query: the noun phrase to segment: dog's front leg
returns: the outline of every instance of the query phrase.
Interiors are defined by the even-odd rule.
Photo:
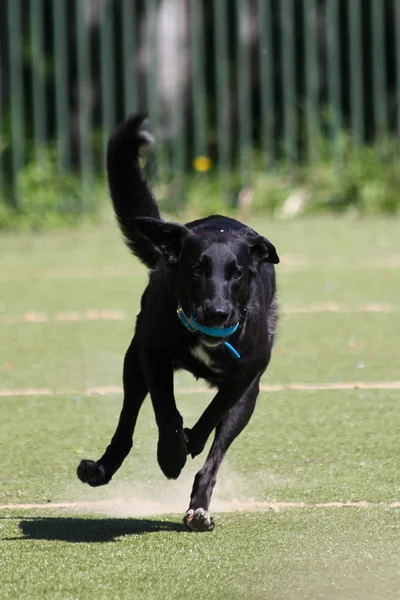
[[[186,435],[183,429],[183,420],[176,406],[173,387],[173,370],[171,360],[165,352],[152,348],[143,348],[140,353],[141,362],[144,375],[151,398],[159,433],[157,452],[158,463],[166,478],[177,479],[186,462],[188,452]]]
[[[111,441],[104,454],[98,461],[88,460],[82,460],[76,473],[81,481],[95,487],[107,484],[118,469],[128,454],[132,446],[132,438],[138,414],[147,393],[147,389],[140,364],[137,343],[134,337],[125,355],[123,375],[124,393],[124,401],[117,428]]]
[[[209,512],[209,507],[219,468],[230,445],[247,425],[253,413],[259,391],[259,378],[256,378],[239,400],[222,419],[216,429],[215,438],[204,466],[197,474],[194,481],[189,507],[184,518],[184,523],[189,530],[196,531],[211,531],[214,527],[214,521]]]
[[[254,383],[259,381],[263,371],[259,373],[233,379],[220,385],[218,392],[192,429],[184,429],[188,440],[188,452],[193,458],[201,453],[211,433],[219,424],[224,417],[237,402],[246,394],[249,389],[253,387]]]

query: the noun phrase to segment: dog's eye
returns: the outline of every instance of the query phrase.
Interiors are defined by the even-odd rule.
[[[240,278],[242,274],[240,270],[239,271],[238,269],[234,271],[232,275],[232,279],[235,279],[236,280]]]
[[[192,271],[195,275],[202,275],[204,272],[202,265],[198,264],[193,266]]]

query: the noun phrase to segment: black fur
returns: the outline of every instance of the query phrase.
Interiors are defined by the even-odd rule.
[[[105,453],[97,462],[85,460],[78,467],[78,477],[91,486],[107,484],[120,466],[132,447],[132,438],[138,413],[147,393],[151,396],[159,433],[157,454],[160,468],[168,478],[178,478],[189,453],[193,458],[201,453],[211,433],[215,430],[215,438],[205,464],[196,476],[185,521],[188,528],[195,530],[211,530],[215,526],[208,511],[218,469],[229,446],[247,424],[253,412],[259,389],[259,381],[270,360],[278,314],[274,265],[280,261],[275,249],[268,240],[238,221],[224,216],[213,216],[183,225],[162,221],[156,202],[144,179],[138,163],[140,146],[150,138],[145,131],[143,116],[129,118],[110,139],[108,149],[108,175],[111,194],[117,219],[129,248],[151,270],[149,283],[143,295],[134,338],[125,356],[123,377],[124,401],[117,429]],[[178,369],[184,369],[219,389],[214,398],[192,429],[185,429],[174,399],[173,372]],[[223,344],[225,340],[187,331],[179,320],[176,311],[179,300],[186,315],[193,315],[202,325],[227,327],[239,322],[239,328],[228,340],[242,356],[237,361]]]

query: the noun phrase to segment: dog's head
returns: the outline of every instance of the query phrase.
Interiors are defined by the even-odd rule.
[[[135,218],[135,223],[140,232],[153,244],[165,261],[167,267],[171,269],[174,291],[181,303],[186,314],[191,315],[204,327],[230,327],[240,320],[240,309],[246,301],[251,281],[263,263],[279,263],[279,258],[274,246],[265,238],[248,228],[240,229],[233,232],[203,230],[194,232],[180,224],[164,222],[149,217]]]

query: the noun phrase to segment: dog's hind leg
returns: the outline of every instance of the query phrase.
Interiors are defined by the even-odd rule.
[[[191,495],[190,505],[184,517],[184,524],[190,531],[212,531],[214,527],[214,521],[208,511],[219,468],[229,447],[235,439],[247,425],[253,413],[259,390],[259,376],[247,390],[237,403],[230,410],[217,427],[214,440],[206,461],[202,469],[196,474]]]
[[[136,342],[134,337],[125,355],[123,375],[124,395],[123,405],[117,428],[111,441],[104,454],[98,461],[82,460],[77,469],[78,478],[93,487],[107,484],[121,465],[131,449],[132,445],[132,438],[139,411],[147,394],[147,387],[143,376]]]

